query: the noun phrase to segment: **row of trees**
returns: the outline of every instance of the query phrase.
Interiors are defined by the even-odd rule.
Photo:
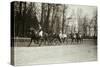
[[[68,8],[64,6],[66,5],[59,4],[55,4],[43,3],[39,4],[41,3],[35,3],[29,2],[31,3],[23,2],[14,2],[14,11],[15,23],[14,21],[15,27],[15,36],[27,36],[27,34],[28,34],[31,27],[32,27],[37,30],[39,29],[39,25],[42,26],[43,30],[46,32],[52,32],[59,33],[61,30],[63,33],[64,28],[63,30],[64,26],[65,18],[64,19],[65,14],[64,16],[65,9],[66,9]]]
[[[92,32],[91,31],[88,31],[88,27],[89,29],[90,30],[91,28],[91,27],[95,29],[94,32],[98,31],[97,30],[97,25],[96,27],[97,21],[97,14],[95,11],[94,16],[93,18],[89,20],[87,16],[81,17],[82,11],[82,9],[78,9],[77,14],[77,18],[73,18],[74,13],[72,13],[70,17],[71,18],[66,18],[66,17],[68,13],[68,11],[67,11],[69,7],[68,5],[60,4],[56,4],[44,3],[40,3],[24,2],[16,2],[12,3],[14,4],[14,16],[15,20],[14,18],[15,22],[14,20],[15,29],[14,27],[15,31],[15,36],[20,36],[24,37],[28,36],[31,28],[35,28],[33,29],[38,30],[40,26],[42,27],[43,31],[50,33],[55,32],[55,33],[59,33],[61,31],[63,33],[70,32],[74,31],[72,30],[73,29],[69,30],[69,27],[73,28],[69,25],[71,23],[67,21],[72,20],[73,20],[72,24],[73,24],[75,20],[72,19],[76,19],[78,24],[77,26],[78,31],[80,31],[86,35],[87,35],[88,32]],[[72,11],[74,12],[74,10]]]
[[[82,10],[80,8],[78,11],[77,19],[78,17],[78,22],[79,28],[78,26],[79,29],[77,30],[81,31],[84,35],[85,36],[89,37],[93,36],[97,36],[97,11],[95,10],[93,14],[93,17],[91,19],[86,15],[83,17],[81,17]]]
[[[35,27],[33,28],[38,29],[38,22],[39,24],[37,17],[36,16],[35,7],[34,9],[35,5],[32,3],[28,4],[25,2],[14,2],[14,21],[15,19],[14,23],[15,29],[14,27],[15,31],[14,29],[15,35],[16,36],[26,36],[29,31],[30,26],[31,27]]]

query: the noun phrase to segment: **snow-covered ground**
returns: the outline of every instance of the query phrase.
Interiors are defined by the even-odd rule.
[[[58,63],[62,63],[73,62],[77,62],[92,61],[96,61],[97,59],[97,45],[87,44],[79,45],[81,44],[76,45],[72,45],[68,44],[70,45],[66,45],[50,46],[34,47],[14,47],[14,51],[15,51],[14,57],[15,65],[26,65],[41,64],[45,64]]]

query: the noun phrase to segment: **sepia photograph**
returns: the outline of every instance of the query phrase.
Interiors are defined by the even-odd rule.
[[[69,4],[51,3],[33,2],[15,1],[13,2],[11,2],[11,64],[14,65],[18,66],[27,65],[45,64],[64,63],[83,62],[93,61],[97,61],[97,35],[98,31],[97,22],[97,15],[98,17],[97,10],[97,6],[87,5],[79,5]]]

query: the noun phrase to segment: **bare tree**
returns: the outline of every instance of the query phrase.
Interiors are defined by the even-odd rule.
[[[67,20],[66,17],[66,10],[68,9],[68,5],[64,5],[66,4],[62,5],[63,9],[62,15],[63,13],[62,25],[62,33],[65,33],[66,28],[65,21]]]
[[[63,17],[62,28],[62,33],[64,33],[65,29],[64,31],[65,25],[65,14],[64,16],[65,12],[65,5],[63,5]]]
[[[83,21],[83,30],[84,36],[87,36],[87,32],[88,34],[89,30],[87,30],[87,27],[89,29],[89,25],[87,23],[87,19],[88,21],[87,16],[84,16]]]

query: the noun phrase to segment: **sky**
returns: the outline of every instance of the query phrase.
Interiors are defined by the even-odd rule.
[[[96,6],[92,6],[82,5],[65,5],[68,6],[68,9],[66,13],[67,13],[67,17],[71,15],[74,10],[75,16],[78,12],[79,14],[79,10],[80,8],[81,16],[82,17],[87,16],[89,16],[87,17],[91,19],[94,15],[94,12],[96,12],[97,8]]]

